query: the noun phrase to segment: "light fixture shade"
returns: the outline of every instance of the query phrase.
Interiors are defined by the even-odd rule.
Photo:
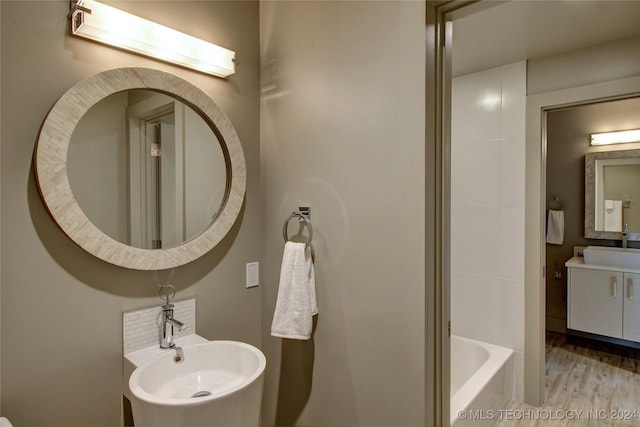
[[[79,0],[74,6],[71,18],[71,34],[168,62],[220,77],[227,77],[235,72],[235,52],[197,38],[93,0]]]
[[[611,132],[590,134],[590,145],[602,145],[637,142],[640,142],[640,129],[633,130],[619,131]]]

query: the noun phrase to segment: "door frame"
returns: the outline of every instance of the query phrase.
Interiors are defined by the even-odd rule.
[[[426,47],[425,146],[425,286],[425,358],[426,386],[425,418],[427,426],[449,426],[450,396],[450,245],[450,165],[451,83],[452,19],[479,11],[491,5],[478,0],[464,1],[426,1]]]
[[[450,254],[449,198],[451,66],[451,41],[450,24],[454,19],[491,7],[485,1],[427,1],[426,102],[426,200],[431,209],[426,208],[426,275],[427,281],[426,304],[426,349],[434,348],[434,352],[426,351],[426,391],[427,403],[425,408],[427,425],[448,426],[449,400],[450,349],[448,336],[450,283],[449,276]],[[534,405],[543,405],[545,396],[545,244],[546,148],[546,115],[548,111],[563,107],[619,97],[640,92],[640,77],[632,77],[542,93],[527,96],[526,118],[525,221],[525,311],[524,402]],[[431,279],[433,287],[428,286]]]

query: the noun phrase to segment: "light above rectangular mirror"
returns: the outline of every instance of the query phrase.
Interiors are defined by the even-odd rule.
[[[625,143],[640,142],[640,129],[634,129],[632,130],[619,131],[611,132],[599,133],[595,133],[590,135],[590,146],[602,145],[621,144]]]

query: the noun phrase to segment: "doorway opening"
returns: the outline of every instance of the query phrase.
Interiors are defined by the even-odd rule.
[[[527,65],[527,93],[525,117],[526,124],[524,198],[525,207],[524,236],[524,258],[523,275],[525,283],[523,299],[524,318],[523,370],[521,376],[523,383],[523,400],[534,405],[542,405],[545,400],[545,320],[546,316],[544,266],[555,268],[546,264],[545,238],[546,228],[545,174],[546,160],[546,131],[544,125],[548,111],[576,103],[625,95],[638,91],[638,78],[604,73],[595,79],[589,72],[571,72],[571,60],[575,61],[587,54],[597,57],[605,51],[593,39],[572,53],[573,57],[565,64],[560,64],[561,57],[553,58],[553,53],[549,54],[549,58],[532,56],[531,51],[522,50],[514,60],[530,60]],[[444,165],[443,194],[445,214],[453,215],[451,201],[446,199],[452,177],[448,174],[448,155],[453,153],[451,134],[447,133],[450,81],[456,75],[445,65],[443,69],[446,76],[442,82],[444,100],[440,106],[445,117],[442,136]],[[448,230],[445,226],[443,247],[445,251],[443,290],[443,324],[452,318],[448,305],[455,296],[455,290],[448,288],[455,273],[447,269],[456,262],[449,257],[448,249],[456,233],[455,229]],[[455,25],[467,17],[486,12],[475,3],[465,11],[442,11],[442,28],[446,27],[445,22],[453,23],[454,33],[452,39],[445,38],[446,30],[441,31],[446,42],[441,52],[442,58],[455,58],[456,52],[449,43],[456,38]],[[477,39],[481,32],[477,28],[469,33],[474,35],[473,43],[480,55],[490,57],[500,50],[499,44],[485,44]],[[539,79],[543,66],[559,65],[564,70],[551,73],[557,76],[564,75],[564,80],[546,81]],[[505,37],[507,27],[514,31],[512,24],[518,21],[501,19],[493,22],[505,40],[514,41],[514,37]],[[553,2],[543,6],[554,8],[554,18],[545,17],[547,23],[563,14],[568,4]],[[629,46],[637,42],[638,32],[631,32],[635,40],[622,42],[606,40],[600,42]],[[445,362],[449,357],[448,341],[444,338],[442,358]],[[597,9],[602,6],[601,2],[592,2],[584,7]],[[443,401],[449,392],[448,384],[443,380]],[[505,11],[496,12],[502,3],[491,8],[497,16]],[[443,361],[444,376],[448,375],[449,366]],[[600,59],[595,62],[602,69],[606,68]],[[518,7],[512,2],[507,2],[506,8]],[[517,33],[526,41],[531,39],[528,35]],[[556,41],[555,48],[563,48],[562,43]],[[445,413],[449,409],[444,402],[442,406]],[[578,25],[585,27],[584,23],[577,19]],[[451,327],[455,334],[456,326],[453,322]],[[566,33],[567,20],[562,24]],[[499,62],[500,66],[514,62]],[[585,17],[581,12],[577,12],[581,19]],[[486,23],[480,28],[491,28]],[[534,12],[530,17],[541,16]],[[449,224],[448,219],[444,219],[443,224]],[[535,7],[530,3],[525,7]]]

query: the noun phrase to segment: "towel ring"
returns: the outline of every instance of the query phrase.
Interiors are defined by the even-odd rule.
[[[283,237],[285,242],[289,242],[288,233],[288,225],[289,221],[293,218],[298,218],[299,221],[304,221],[309,231],[309,236],[307,241],[304,246],[308,248],[312,240],[313,234],[313,229],[310,221],[308,212],[298,211],[294,211],[287,219],[284,223],[283,230]]]

